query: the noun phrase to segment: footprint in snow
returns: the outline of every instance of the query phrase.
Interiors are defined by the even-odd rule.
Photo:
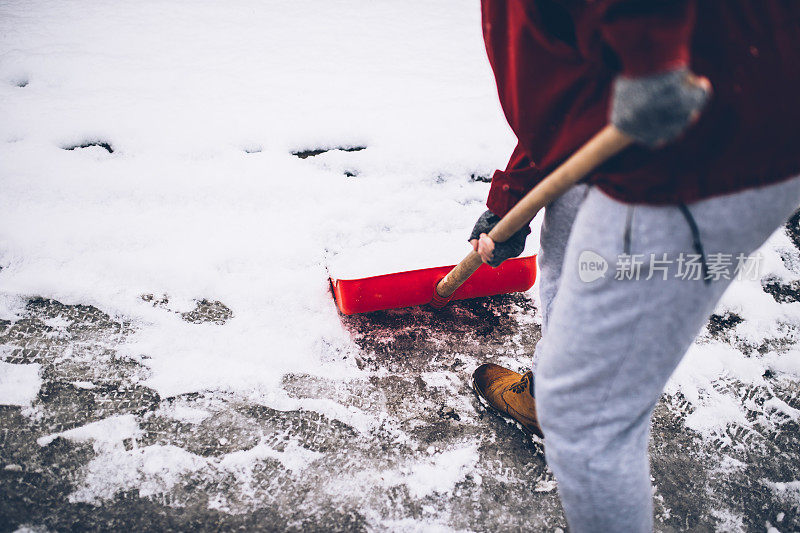
[[[72,151],[78,149],[88,148],[93,147],[99,147],[105,150],[109,153],[114,153],[114,149],[112,145],[108,142],[103,140],[87,140],[82,142],[73,144],[65,145],[61,148],[65,150]]]

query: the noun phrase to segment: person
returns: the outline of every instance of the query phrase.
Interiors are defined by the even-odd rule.
[[[481,365],[473,374],[474,391],[493,409],[519,422],[526,431],[544,436],[546,459],[558,482],[558,490],[571,531],[651,531],[653,526],[652,496],[647,448],[652,413],[667,381],[733,278],[742,273],[747,260],[800,204],[800,22],[800,2],[760,0],[482,0],[483,34],[504,114],[519,140],[506,169],[494,173],[486,207],[469,238],[474,248],[493,267],[522,252],[529,227],[504,242],[493,242],[486,234],[519,199],[609,121],[636,143],[545,208],[538,257],[542,336],[534,352],[535,368],[523,374],[492,364]]]

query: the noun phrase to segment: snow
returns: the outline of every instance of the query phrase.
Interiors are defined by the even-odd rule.
[[[387,472],[384,477],[390,486],[399,483],[407,484],[410,494],[416,498],[422,498],[433,493],[446,494],[452,492],[456,484],[472,473],[478,460],[477,452],[478,448],[478,443],[467,443],[467,444],[434,454],[428,459],[403,468],[398,472]],[[473,474],[476,484],[480,484],[480,474]]]
[[[793,377],[795,379],[800,378],[800,350],[794,349],[789,349],[786,353],[782,354],[771,352],[765,355],[764,360],[771,370]]]
[[[284,394],[280,395],[273,393],[264,398],[250,398],[256,401],[260,400],[265,405],[284,411],[299,409],[314,411],[325,415],[329,418],[340,421],[364,434],[380,425],[387,417],[386,412],[367,412],[352,406],[344,406],[333,400],[322,398],[290,398]]]
[[[30,406],[35,399],[41,386],[42,381],[39,375],[41,365],[37,363],[27,364],[12,364],[0,361],[0,405]]]
[[[291,471],[299,472],[306,468],[315,460],[320,458],[323,454],[298,446],[296,442],[290,442],[284,451],[278,451],[262,443],[248,450],[230,453],[223,457],[219,462],[220,467],[231,470],[249,468],[254,461],[270,458],[276,459],[286,468]]]
[[[289,442],[281,452],[262,442],[247,450],[232,452],[219,457],[204,457],[172,445],[153,445],[130,450],[118,449],[108,449],[93,459],[87,467],[82,484],[70,496],[70,501],[98,504],[121,491],[137,489],[142,497],[164,495],[180,484],[185,484],[192,474],[211,471],[228,473],[238,487],[234,493],[244,498],[255,491],[253,473],[259,463],[267,459],[275,459],[289,471],[300,472],[323,454],[299,447],[296,442]],[[223,501],[210,502],[209,507],[231,512],[236,512]],[[179,501],[172,504],[180,506]]]
[[[733,389],[719,386],[723,383],[734,383],[741,387],[762,388],[770,394],[763,406],[764,411],[776,411],[793,420],[797,419],[797,411],[772,394],[765,375],[771,372],[783,379],[796,383],[800,380],[800,352],[794,344],[787,347],[753,354],[762,344],[776,340],[796,342],[796,332],[800,324],[800,302],[779,303],[762,289],[761,279],[769,277],[785,282],[797,279],[797,260],[785,261],[785,257],[796,257],[797,253],[785,232],[779,229],[759,251],[758,274],[754,279],[740,279],[732,283],[715,310],[716,314],[734,313],[744,319],[731,329],[735,344],[701,337],[690,349],[672,376],[666,388],[668,394],[681,394],[692,408],[686,419],[686,426],[696,431],[705,438],[719,438],[729,426],[750,428],[754,425],[748,418],[748,411],[754,407],[735,394]]]
[[[440,372],[423,372],[419,375],[427,385],[433,387],[439,387],[455,391],[460,384],[458,378],[451,373],[444,372],[438,371]]]
[[[800,420],[800,410],[791,407],[784,401],[776,397],[773,397],[764,402],[764,411],[768,413],[771,411],[779,412],[791,420],[796,421]]]
[[[159,409],[156,413],[157,415],[166,416],[174,420],[194,424],[198,424],[212,415],[210,411],[181,404],[173,406],[171,409]]]
[[[330,345],[345,351],[350,340],[343,334],[328,287],[328,274],[352,277],[458,262],[467,251],[466,235],[483,208],[489,185],[469,180],[471,174],[486,176],[504,164],[514,143],[498,105],[481,38],[479,10],[451,1],[359,4],[304,1],[277,9],[249,1],[221,7],[213,2],[139,2],[123,7],[109,0],[87,6],[79,2],[7,2],[0,6],[0,47],[6,51],[0,65],[0,180],[0,285],[7,296],[36,294],[66,303],[86,303],[145,324],[126,349],[128,355],[148,354],[153,375],[149,384],[165,396],[213,388],[274,390],[281,376],[291,371],[347,375],[353,371],[326,360]],[[143,294],[167,295],[177,305],[206,297],[224,302],[236,315],[224,328],[190,324],[140,299]],[[291,153],[310,148],[362,147],[362,151],[332,151],[302,160]],[[100,147],[61,149],[90,142],[108,142],[113,154]]]
[[[102,500],[112,498],[118,491],[136,489],[144,497],[162,494],[169,491],[187,475],[200,469],[205,465],[205,459],[175,446],[167,445],[133,449],[129,451],[118,451],[101,454],[89,463],[83,485],[79,486],[70,496],[70,501],[99,504]]]
[[[715,510],[711,513],[718,520],[717,524],[720,531],[724,531],[732,533],[744,533],[746,530],[743,524],[743,518],[732,511],[726,510]]]
[[[120,415],[107,418],[65,431],[37,438],[37,445],[46,446],[59,437],[76,442],[84,442],[91,441],[97,449],[121,446],[123,440],[135,438],[139,433],[139,428],[134,415]]]
[[[248,0],[222,4],[208,0],[160,2],[10,0],[0,6],[0,320],[17,320],[30,295],[95,306],[114,316],[133,319],[133,332],[118,349],[118,357],[145,361],[150,373],[145,384],[165,398],[207,390],[229,392],[278,410],[306,409],[343,422],[363,435],[380,427],[395,432],[386,414],[344,405],[326,398],[291,398],[280,385],[287,374],[312,375],[341,380],[366,377],[351,357],[358,349],[342,325],[329,290],[329,277],[350,278],[456,263],[468,251],[467,234],[484,207],[489,184],[478,180],[503,167],[515,143],[502,114],[482,41],[478,4],[449,0],[371,2],[306,0],[275,5]],[[167,493],[194,473],[219,469],[232,472],[246,495],[256,463],[272,458],[291,472],[308,468],[319,455],[292,442],[280,451],[264,443],[217,458],[202,457],[170,444],[127,449],[121,444],[139,432],[134,415],[119,415],[38,439],[43,447],[57,437],[93,443],[98,452],[71,500],[96,503],[133,488],[143,496]],[[685,425],[706,438],[721,434],[729,425],[752,426],[746,407],[720,380],[765,389],[767,370],[792,383],[800,382],[800,352],[796,347],[749,354],[721,340],[705,339],[694,345],[671,379],[666,392],[683,396],[690,406]],[[784,327],[800,325],[800,303],[777,303],[755,279],[734,282],[716,311],[736,313],[744,319],[731,333],[750,347],[787,335]],[[384,474],[389,486],[405,485],[415,498],[448,493],[469,476],[477,484],[478,443],[467,442]],[[40,365],[0,363],[0,405],[30,406],[41,386]],[[762,250],[761,275],[787,281],[798,277],[786,254],[800,261],[787,236],[778,232]],[[234,314],[224,325],[188,323],[180,317],[202,299],[222,301]],[[177,404],[158,413],[189,424],[202,424],[211,412]],[[445,372],[422,372],[426,385],[462,394],[455,376]],[[777,397],[766,398],[763,409],[797,422],[800,413]],[[404,530],[444,528],[436,522],[398,520],[381,525]],[[797,486],[777,483],[769,487],[796,500]],[[720,514],[721,524],[742,529],[739,516]],[[317,148],[329,151],[302,160],[292,153]],[[538,220],[525,255],[536,253]],[[56,318],[47,324],[60,336],[67,325]],[[500,355],[498,360],[519,368],[520,358]],[[533,489],[552,492],[555,483],[545,480]],[[74,387],[91,391],[95,383],[75,380]],[[141,296],[165,297],[167,303],[155,305]],[[215,501],[215,508],[233,510],[231,502]],[[463,417],[472,411],[452,400]]]
[[[792,509],[797,509],[800,505],[800,480],[784,482],[775,482],[762,478],[761,483],[771,490],[778,500],[785,505],[787,510]],[[785,516],[785,512],[779,512],[776,516],[776,521],[780,523]],[[778,528],[771,528],[778,531]]]
[[[80,389],[90,390],[95,388],[97,386],[93,383],[88,381],[75,381],[71,383],[71,384]]]
[[[796,480],[787,482],[774,482],[766,480],[762,480],[763,483],[777,494],[779,498],[790,504],[797,506],[800,505],[800,480]]]

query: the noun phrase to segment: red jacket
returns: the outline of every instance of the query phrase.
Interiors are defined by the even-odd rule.
[[[588,179],[611,196],[625,202],[657,204],[687,203],[712,196],[775,182],[800,174],[800,0],[521,0],[482,0],[483,30],[489,59],[495,74],[502,108],[519,141],[506,170],[494,173],[487,207],[502,216],[530,189],[608,122],[609,91],[616,75],[644,75],[687,65],[695,72],[708,77],[714,88],[714,97],[701,118],[682,139],[658,151],[635,146],[603,166]]]

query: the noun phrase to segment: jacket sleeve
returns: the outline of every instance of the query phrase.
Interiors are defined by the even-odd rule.
[[[487,208],[496,215],[502,217],[542,178],[541,171],[533,165],[523,146],[519,143],[513,152],[505,170],[495,172],[492,178],[487,204]]]
[[[695,18],[695,0],[601,0],[599,3],[600,29],[603,40],[616,54],[620,61],[623,75],[631,77],[643,76],[688,66],[689,62],[691,40]]]

